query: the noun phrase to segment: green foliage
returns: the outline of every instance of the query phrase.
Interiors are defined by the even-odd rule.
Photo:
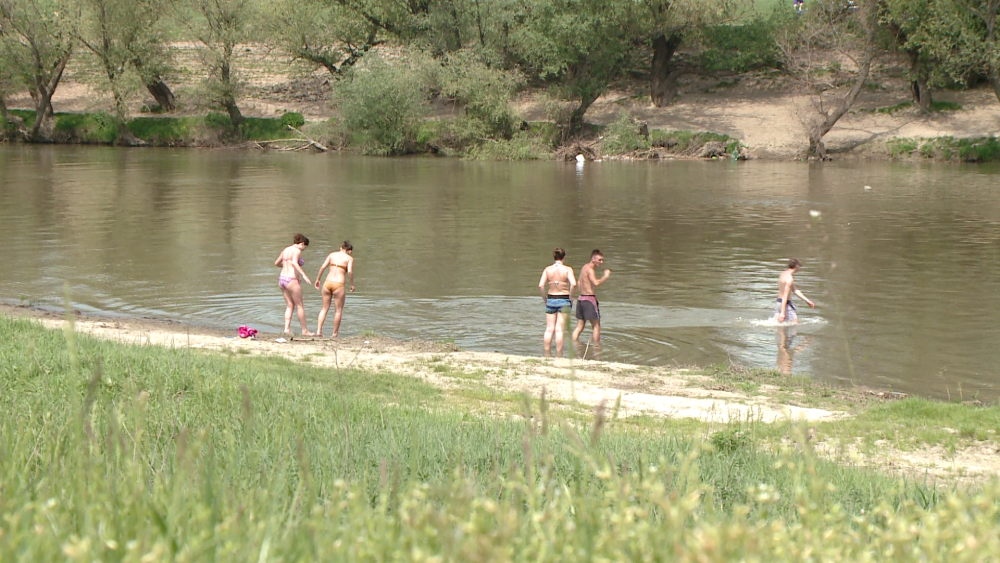
[[[958,103],[945,101],[931,101],[931,110],[940,112],[941,111],[959,111],[963,109],[962,105]]]
[[[337,83],[336,99],[342,112],[345,125],[352,135],[351,143],[360,147],[366,154],[385,155],[402,154],[412,150],[418,121],[425,113],[426,88],[417,72],[400,62],[391,65],[378,57],[366,57],[364,65],[351,71],[349,80]]]
[[[209,112],[204,119],[206,126],[224,129],[232,129],[233,125],[232,121],[228,115],[217,112]]]
[[[267,118],[251,118],[247,117],[239,128],[239,133],[242,138],[248,140],[270,140],[284,138],[290,137],[290,132],[286,126],[284,118],[279,119]]]
[[[663,147],[678,153],[685,153],[697,149],[710,142],[720,142],[726,144],[728,152],[732,152],[732,143],[736,143],[737,150],[740,142],[724,134],[709,132],[677,131],[666,131],[655,129],[650,132],[650,145],[656,147]]]
[[[461,50],[448,55],[438,72],[438,78],[442,94],[454,98],[456,102],[464,107],[466,116],[471,123],[466,126],[474,131],[473,136],[481,138],[498,139],[510,139],[516,129],[520,125],[521,119],[511,107],[510,100],[523,81],[517,74],[488,66],[477,52],[470,50]]]
[[[957,142],[959,157],[962,161],[969,162],[993,162],[1000,161],[1000,141],[994,137],[974,139],[962,139]]]
[[[174,118],[170,117],[138,117],[129,121],[128,126],[129,130],[138,138],[157,146],[184,144],[192,139],[194,130],[204,126],[205,120],[199,117]]]
[[[919,144],[917,140],[906,138],[894,138],[887,141],[887,147],[892,157],[895,158],[902,155],[910,155],[914,151],[918,149]]]
[[[698,54],[698,64],[710,72],[729,72],[742,73],[765,68],[780,68],[783,63],[783,57],[774,36],[777,30],[777,18],[758,17],[741,24],[725,24],[708,26],[701,31],[701,38],[705,49]]]
[[[482,160],[510,161],[552,159],[552,144],[550,140],[531,131],[518,131],[510,139],[490,140],[472,147],[467,151],[467,158]]]
[[[733,453],[750,448],[751,444],[751,439],[748,433],[739,427],[735,427],[728,429],[716,432],[711,435],[709,442],[714,446],[716,450],[725,453]]]
[[[626,154],[638,150],[650,149],[650,141],[639,133],[639,129],[633,118],[627,112],[621,112],[616,120],[609,125],[604,131],[601,147],[602,153],[611,155]]]
[[[300,128],[304,126],[306,122],[303,115],[297,112],[285,112],[281,118],[281,124],[284,126],[292,126],[290,127]]]
[[[261,19],[260,26],[267,38],[267,42],[292,57],[322,66],[335,76],[339,76],[344,69],[363,57],[376,41],[378,26],[364,17],[365,3],[353,5],[343,2],[316,0],[271,0],[260,5]]]

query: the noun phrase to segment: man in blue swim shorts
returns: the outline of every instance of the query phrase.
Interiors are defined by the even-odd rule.
[[[564,338],[563,330],[566,320],[566,316],[572,309],[571,295],[576,286],[576,280],[572,268],[564,265],[565,251],[558,246],[553,250],[554,263],[544,269],[538,286],[544,302],[546,314],[546,327],[543,339],[543,349],[546,356],[551,354],[551,341],[555,338],[557,355],[562,356]]]

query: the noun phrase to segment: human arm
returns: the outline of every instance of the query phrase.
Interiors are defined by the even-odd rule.
[[[320,287],[320,281],[322,277],[323,272],[330,266],[331,262],[329,254],[326,259],[321,266],[317,274],[314,285],[318,290]]]
[[[575,289],[577,285],[577,281],[574,273],[571,267],[568,274],[569,282],[569,288],[568,295],[572,296]]]
[[[280,253],[274,264],[277,267],[282,267],[283,261],[283,256],[284,252]]]
[[[606,281],[610,277],[611,271],[610,269],[605,269],[601,278],[600,279],[596,278],[596,275],[591,271],[592,282],[595,287],[600,285]]]
[[[292,258],[292,263],[293,267],[300,276],[305,280],[306,284],[312,284],[309,278],[299,264],[299,260],[301,253],[297,252]]]
[[[544,269],[539,282],[538,287],[544,303],[547,298],[547,292],[546,287],[547,281],[547,277],[548,269]]]
[[[354,293],[355,289],[353,274],[353,256],[348,259],[347,269],[347,273],[350,283],[350,291]]]
[[[808,304],[811,308],[815,308],[815,306],[814,302],[810,300],[797,288],[794,289],[794,294],[796,295]]]

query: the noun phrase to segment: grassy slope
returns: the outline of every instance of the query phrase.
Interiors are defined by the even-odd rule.
[[[738,425],[713,435],[709,445],[692,440],[686,425],[650,419],[644,427],[607,420],[586,427],[558,420],[535,403],[533,418],[476,416],[444,405],[441,391],[416,380],[389,374],[323,370],[272,358],[228,357],[152,347],[126,346],[43,329],[33,322],[0,318],[0,560],[235,560],[422,559],[434,553],[450,560],[638,559],[648,556],[724,560],[769,552],[771,561],[800,561],[803,550],[855,559],[903,549],[941,556],[971,535],[979,542],[962,553],[971,557],[996,547],[997,490],[975,500],[959,492],[954,502],[942,503],[940,492],[855,469],[817,462],[799,449],[779,458],[755,449],[751,435]]]

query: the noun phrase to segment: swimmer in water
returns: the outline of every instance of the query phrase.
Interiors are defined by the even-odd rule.
[[[791,296],[793,293],[807,303],[811,308],[815,308],[815,304],[804,295],[800,290],[795,287],[794,279],[794,275],[802,264],[797,258],[792,258],[788,263],[788,268],[779,275],[779,295],[776,301],[776,318],[779,323],[787,321],[791,324],[798,324],[798,319],[796,309],[791,300]]]
[[[545,304],[546,316],[546,327],[543,339],[544,352],[546,356],[550,354],[553,335],[555,338],[557,355],[561,356],[563,347],[563,328],[568,312],[572,310],[572,304],[570,297],[576,286],[576,279],[572,268],[564,265],[565,251],[557,246],[553,251],[554,263],[544,269],[538,286]]]
[[[309,244],[308,238],[301,234],[295,234],[292,244],[283,250],[275,262],[275,266],[282,268],[279,277],[279,286],[282,291],[286,304],[284,334],[291,334],[291,321],[293,309],[297,307],[298,318],[300,322],[302,335],[307,336],[313,335],[307,328],[303,305],[302,290],[298,277],[300,274],[307,284],[312,284],[302,268],[305,261],[301,258],[301,254]]]
[[[351,293],[355,291],[353,276],[353,259],[352,254],[353,248],[350,242],[345,240],[339,250],[339,251],[329,254],[318,272],[315,287],[322,290],[323,305],[318,317],[317,336],[322,336],[323,326],[332,301],[335,305],[333,332],[333,339],[338,337],[343,308],[346,299],[345,276],[349,280]],[[324,284],[320,286],[320,279],[324,270],[329,267],[329,271]]]

